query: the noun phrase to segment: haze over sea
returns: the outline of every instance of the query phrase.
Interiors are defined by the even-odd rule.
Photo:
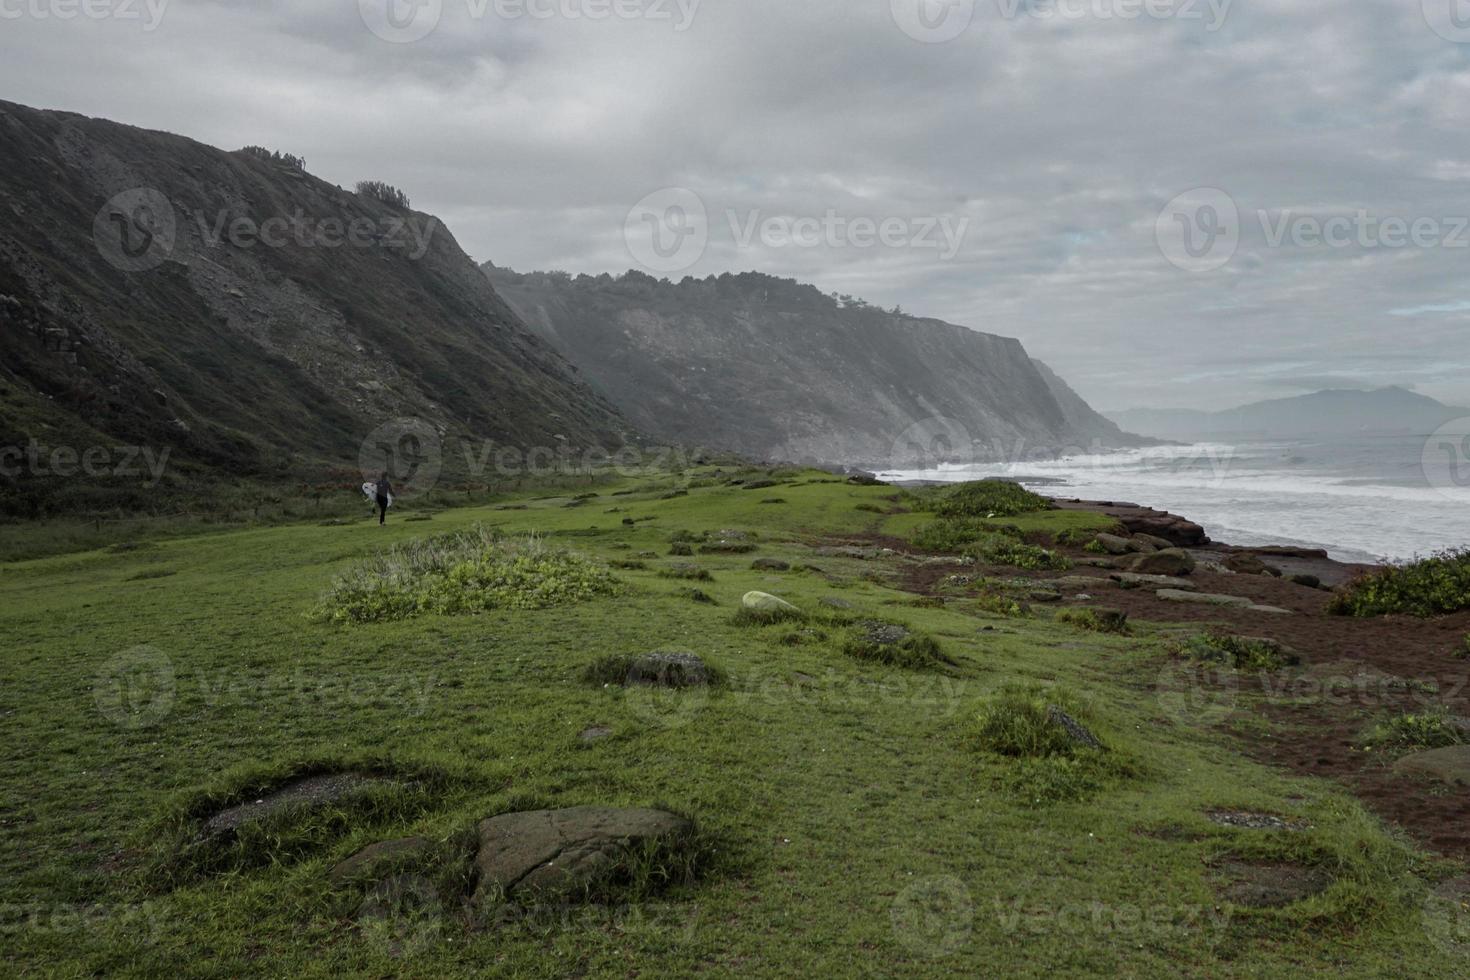
[[[1074,455],[1051,461],[940,466],[934,469],[893,471],[882,474],[885,479],[957,482],[988,477],[1012,478],[1047,496],[1136,503],[1175,513],[1202,524],[1214,540],[1239,545],[1281,544],[1325,547],[1334,558],[1347,561],[1400,560],[1449,548],[1470,547],[1470,463],[1461,444],[1421,435],[1365,435],[1341,438],[1169,446],[1094,455]]]

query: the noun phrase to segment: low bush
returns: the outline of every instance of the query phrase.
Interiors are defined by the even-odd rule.
[[[998,755],[1015,758],[1073,757],[1092,750],[1081,744],[1056,718],[1057,709],[1085,725],[1087,714],[1070,694],[1062,690],[1049,690],[1034,686],[1007,685],[995,694],[977,713],[971,734],[980,748]]]
[[[1235,669],[1257,671],[1273,671],[1298,664],[1300,659],[1274,640],[1263,638],[1241,637],[1219,627],[1191,637],[1179,643],[1176,652],[1180,655],[1196,661],[1222,664]]]
[[[1010,481],[992,479],[966,483],[940,490],[931,503],[933,511],[942,517],[1007,517],[1051,509],[1053,505],[1050,500],[1027,490],[1018,484]]]
[[[1343,587],[1328,606],[1329,612],[1340,615],[1367,617],[1394,614],[1407,614],[1426,618],[1470,609],[1470,549],[1440,552],[1429,558],[1388,566],[1354,580]]]
[[[1131,633],[1127,613],[1118,610],[1097,608],[1078,608],[1059,611],[1055,617],[1057,622],[1065,623],[1087,631],[1107,634],[1126,635]]]
[[[962,551],[963,556],[984,563],[1014,567],[1030,570],[1042,570],[1063,571],[1072,568],[1072,561],[1062,554],[1001,535],[991,535],[971,543]]]
[[[616,593],[619,585],[607,567],[587,557],[549,545],[539,537],[507,538],[478,524],[468,530],[416,540],[382,551],[341,575],[319,603],[317,613],[333,623],[364,623],[399,620],[426,613],[453,615],[500,609],[542,609]]]
[[[1370,751],[1405,749],[1427,749],[1467,743],[1467,733],[1452,723],[1446,709],[1440,707],[1414,713],[1405,713],[1388,717],[1376,722],[1364,735],[1361,741],[1364,748]]]
[[[1021,532],[1012,528],[988,524],[984,521],[970,518],[950,518],[935,521],[922,526],[911,535],[910,540],[917,547],[936,552],[958,552],[981,538],[1010,537],[1019,542]]]
[[[943,652],[937,640],[930,636],[913,630],[903,624],[878,621],[865,621],[846,626],[841,639],[842,653],[855,659],[901,668],[918,669],[953,663]]]

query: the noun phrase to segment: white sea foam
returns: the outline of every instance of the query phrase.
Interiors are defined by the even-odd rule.
[[[954,482],[991,477],[1012,478],[1054,497],[1127,501],[1181,514],[1204,525],[1213,538],[1241,545],[1288,544],[1320,546],[1343,560],[1402,559],[1447,548],[1470,546],[1470,487],[1432,487],[1421,463],[1424,440],[1404,438],[1394,440],[1174,446],[1012,463],[952,465],[882,474],[886,479]]]

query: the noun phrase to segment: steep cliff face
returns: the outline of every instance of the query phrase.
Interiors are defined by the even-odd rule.
[[[1032,360],[1019,342],[935,320],[909,317],[866,306],[843,305],[812,287],[753,273],[668,284],[635,272],[619,278],[525,274],[485,266],[500,293],[532,328],[570,359],[636,426],[660,438],[770,458],[884,466],[950,459],[1010,458],[1102,442],[1109,446],[1138,444],[1097,415],[1052,373]]]
[[[82,448],[126,444],[170,451],[174,478],[186,480],[235,475],[304,478],[332,467],[356,469],[363,440],[386,420],[411,416],[434,431],[517,446],[618,445],[626,423],[582,382],[562,358],[525,328],[443,226],[429,215],[343,190],[267,153],[225,152],[173,135],[0,102],[0,346],[0,447],[38,442]],[[35,493],[48,482],[30,468],[10,466],[0,478]]]

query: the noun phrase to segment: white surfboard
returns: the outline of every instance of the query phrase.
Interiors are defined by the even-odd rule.
[[[362,491],[367,499],[376,505],[377,491],[377,484],[369,482],[362,485]],[[395,497],[390,493],[388,496],[388,506],[390,509],[394,506]]]

